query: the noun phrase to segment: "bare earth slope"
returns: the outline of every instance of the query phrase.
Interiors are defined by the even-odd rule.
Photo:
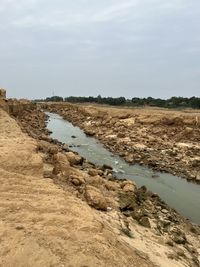
[[[0,267],[27,267],[32,266],[36,267],[55,266],[89,266],[93,267],[98,266],[155,266],[145,257],[136,252],[131,246],[118,235],[103,221],[98,212],[90,207],[84,202],[55,185],[52,180],[43,178],[43,166],[42,155],[36,153],[37,142],[22,132],[16,121],[9,117],[6,112],[0,109],[0,222]]]

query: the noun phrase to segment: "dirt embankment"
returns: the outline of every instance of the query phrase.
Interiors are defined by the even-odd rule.
[[[56,162],[62,166],[62,170],[67,170],[80,178],[84,175],[75,167],[71,167],[69,159],[64,152],[58,151],[57,147],[46,141],[38,141],[30,137],[26,134],[22,132],[17,122],[13,119],[4,111],[0,108],[0,181],[1,185],[0,204],[0,267],[27,267],[31,266],[38,267],[59,267],[64,266],[68,267],[99,266],[142,266],[146,267],[151,266],[157,266],[148,259],[148,256],[128,243],[129,238],[122,234],[117,212],[112,212],[103,214],[95,209],[91,208],[87,203],[76,196],[76,191],[72,185],[76,182],[71,183],[68,176],[61,176],[65,183],[65,189],[54,181],[53,177],[47,178],[52,171],[56,172]],[[112,218],[115,223],[109,223]],[[88,194],[93,191],[88,189]],[[75,155],[71,155],[72,160]],[[76,188],[80,188],[76,184]]]
[[[112,174],[112,170],[107,166],[98,167],[87,161],[69,149],[67,145],[52,139],[44,133],[48,132],[45,127],[45,115],[39,110],[33,111],[24,111],[18,118],[22,128],[33,137],[38,140],[38,152],[44,154],[43,159],[45,168],[43,174],[47,179],[51,179],[60,187],[65,191],[70,192],[77,198],[92,207],[92,211],[98,216],[103,228],[109,227],[111,235],[120,243],[121,241],[132,250],[131,254],[134,259],[134,254],[140,255],[145,260],[149,259],[158,266],[195,266],[199,266],[200,232],[199,227],[191,224],[170,208],[155,194],[148,191],[145,187],[137,188],[133,182],[126,180],[123,181],[115,179]],[[133,264],[127,254],[129,261],[128,266],[139,266],[138,262]],[[117,245],[115,243],[110,243],[110,249]],[[113,262],[106,266],[114,266],[117,264]],[[91,232],[86,227],[86,231]],[[102,254],[102,259],[106,256]],[[106,263],[102,261],[102,266]]]
[[[17,114],[17,121],[0,108],[0,181],[1,185],[0,204],[0,267],[56,266],[77,267],[114,266],[169,267],[194,267],[199,266],[200,254],[200,229],[186,221],[173,210],[168,207],[158,196],[148,191],[145,187],[137,188],[133,182],[125,180],[121,181],[115,180],[108,166],[97,167],[69,150],[68,146],[50,138],[45,127],[45,114],[38,110],[24,109]]]
[[[65,104],[49,104],[47,107],[50,111],[59,113],[67,120],[80,127],[89,135],[95,136],[108,148],[113,152],[119,155],[131,164],[137,163],[148,166],[155,170],[163,171],[186,178],[186,179],[200,183],[200,113],[191,113],[148,108],[142,109],[133,109],[113,108],[97,106],[83,106],[64,103]]]

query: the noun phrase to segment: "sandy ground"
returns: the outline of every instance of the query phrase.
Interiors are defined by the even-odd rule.
[[[76,267],[81,266],[154,266],[150,261],[136,254],[129,244],[119,238],[110,227],[103,223],[101,218],[96,211],[90,208],[87,204],[55,185],[52,180],[43,178],[43,164],[41,155],[36,153],[36,142],[23,133],[15,121],[8,116],[4,111],[0,110],[0,185],[1,183],[0,205],[0,267],[19,267],[72,266]]]

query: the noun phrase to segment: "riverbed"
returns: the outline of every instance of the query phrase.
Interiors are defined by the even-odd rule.
[[[176,209],[181,214],[195,223],[200,224],[200,185],[189,183],[185,180],[179,177],[164,173],[155,172],[148,168],[138,165],[130,165],[121,158],[113,154],[104,147],[99,141],[94,138],[86,136],[84,132],[79,128],[66,121],[59,115],[46,112],[49,117],[47,128],[52,132],[51,137],[69,145],[71,150],[78,152],[83,157],[97,165],[101,165],[105,164],[113,167],[116,177],[120,179],[125,178],[135,181],[138,186],[144,185],[151,191],[156,193],[170,206]]]

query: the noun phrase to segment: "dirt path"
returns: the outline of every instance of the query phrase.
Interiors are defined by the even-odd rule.
[[[89,266],[93,267],[98,266],[149,266],[154,266],[148,259],[144,259],[144,255],[140,255],[133,250],[130,245],[126,242],[122,238],[115,234],[114,230],[104,223],[97,211],[90,208],[87,204],[55,185],[52,180],[43,178],[43,166],[42,155],[36,153],[36,149],[37,143],[22,132],[15,120],[11,119],[5,112],[0,109],[0,209],[0,267],[19,267],[72,266],[76,267],[81,266]]]

